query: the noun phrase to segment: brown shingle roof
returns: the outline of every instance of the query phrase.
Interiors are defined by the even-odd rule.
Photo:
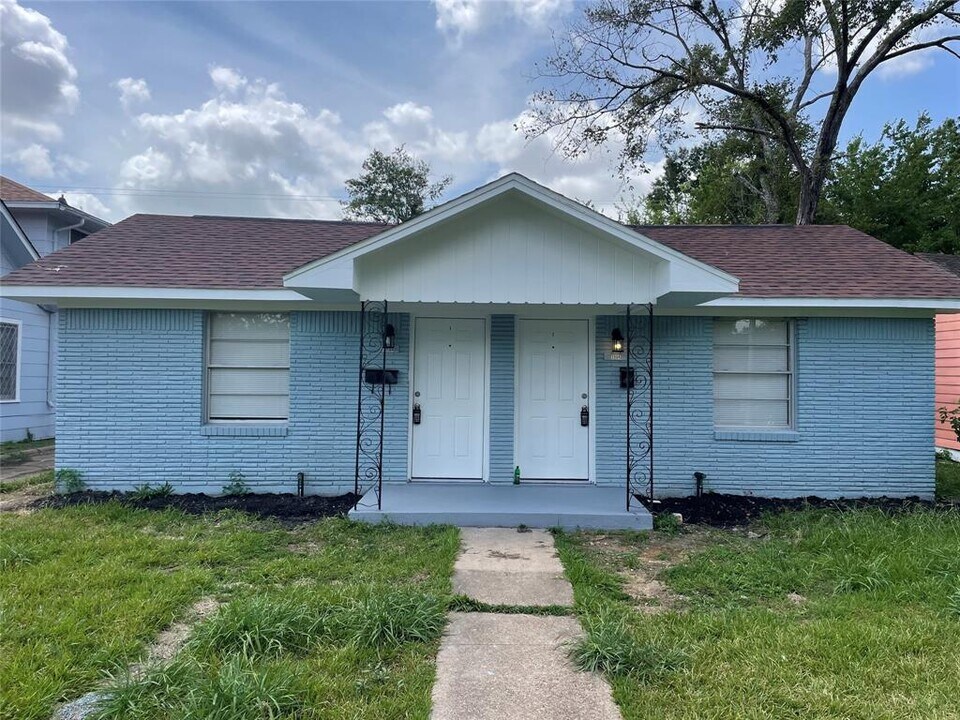
[[[176,288],[281,288],[283,276],[295,269],[379,233],[390,226],[374,223],[195,216],[136,215],[3,278],[9,284]],[[928,298],[960,298],[960,279],[929,263],[846,226],[645,226],[634,228],[651,239],[741,278],[741,295],[759,297]]]
[[[638,226],[634,229],[650,238],[740,278],[740,295],[754,297],[916,298],[960,298],[960,279],[920,259],[850,227],[836,225],[760,226]]]
[[[53,198],[6,177],[0,175],[0,199],[6,202],[54,202]]]
[[[919,257],[933,263],[960,277],[960,256],[942,253],[915,253]]]
[[[3,281],[8,284],[241,289],[280,288],[285,273],[383,231],[387,226],[375,223],[218,217],[208,216],[174,216],[137,214],[6,276]]]

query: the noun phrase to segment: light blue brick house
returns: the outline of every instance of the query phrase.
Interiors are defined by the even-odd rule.
[[[530,519],[518,509],[547,508],[541,524],[565,524],[563,512],[581,513],[579,524],[645,526],[640,497],[693,494],[699,472],[708,491],[784,496],[933,496],[933,314],[960,310],[960,280],[848,227],[627,227],[513,173],[398,226],[339,222],[138,215],[4,279],[4,295],[61,308],[57,466],[79,470],[90,487],[108,489],[169,482],[180,492],[218,492],[236,470],[259,492],[365,493],[358,514],[418,522],[441,517],[426,510],[443,504],[443,519],[478,523]],[[55,277],[42,268],[51,261],[61,268]]]

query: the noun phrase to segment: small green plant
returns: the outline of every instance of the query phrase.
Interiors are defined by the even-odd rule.
[[[241,496],[250,494],[251,490],[247,484],[245,476],[240,470],[234,470],[229,475],[229,482],[222,487],[222,495],[233,496]]]
[[[274,657],[284,653],[305,653],[323,632],[325,614],[294,600],[256,596],[236,600],[221,608],[215,616],[196,627],[191,642],[191,647],[202,652],[212,652],[222,655],[238,651],[247,657],[263,656]]]
[[[56,471],[55,478],[55,484],[57,491],[63,494],[72,494],[82,491],[85,487],[85,483],[83,479],[83,473],[79,470],[67,468],[62,468]]]
[[[28,428],[26,431],[24,441],[26,443],[31,443],[34,441],[35,437],[31,430]]]
[[[372,594],[335,611],[331,618],[331,625],[336,637],[364,648],[396,649],[405,643],[413,641],[427,642],[439,637],[443,629],[445,621],[445,606],[438,598],[412,591],[396,591]]]
[[[658,531],[673,535],[679,534],[681,530],[681,521],[672,513],[661,513],[654,516],[654,529]]]
[[[642,681],[647,681],[660,677],[681,667],[685,659],[684,654],[677,650],[642,641],[632,636],[624,615],[613,610],[603,610],[586,620],[586,634],[571,647],[572,660],[583,670],[593,672],[602,672],[611,677],[627,677]]]
[[[939,417],[941,424],[949,424],[958,441],[960,441],[960,404],[950,409],[945,406],[938,408]]]
[[[138,486],[130,493],[130,497],[135,500],[150,500],[155,498],[168,497],[174,493],[174,488],[168,481],[163,484],[155,487],[148,483]]]

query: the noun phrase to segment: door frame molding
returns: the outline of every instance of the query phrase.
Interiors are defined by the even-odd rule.
[[[409,311],[409,326],[410,330],[408,366],[409,372],[407,412],[407,480],[418,482],[461,482],[466,483],[489,482],[490,406],[491,335],[489,314],[464,312],[456,309],[447,312],[437,307],[420,313]],[[416,334],[417,320],[422,319],[449,319],[482,320],[484,330],[484,347],[483,352],[484,372],[483,407],[482,420],[481,479],[435,478],[415,478],[413,473],[414,455],[414,427],[412,419],[412,409],[415,401],[416,353]]]
[[[553,484],[570,485],[574,483],[581,484],[596,484],[596,418],[597,414],[596,381],[596,317],[564,317],[516,314],[514,328],[514,384],[513,453],[514,467],[518,465],[519,457],[518,453],[520,429],[519,414],[520,360],[521,342],[521,321],[586,321],[587,327],[588,395],[588,405],[590,409],[590,423],[588,429],[587,468],[587,480],[529,480],[527,484]]]

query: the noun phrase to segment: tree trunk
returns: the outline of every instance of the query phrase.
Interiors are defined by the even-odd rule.
[[[796,219],[796,225],[804,225],[813,224],[817,209],[822,188],[822,180],[817,182],[813,171],[809,170],[801,173],[801,183],[798,209]]]

